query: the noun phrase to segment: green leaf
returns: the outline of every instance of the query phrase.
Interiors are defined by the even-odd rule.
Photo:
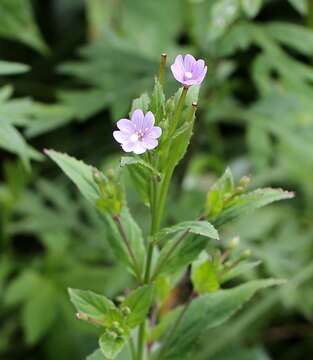
[[[307,7],[306,0],[288,0],[291,5],[302,15],[305,15],[307,12]]]
[[[165,335],[168,330],[170,330],[173,325],[183,310],[183,306],[179,306],[174,309],[170,311],[163,316],[158,324],[154,327],[153,328],[149,338],[149,340],[153,341],[157,341],[158,340],[164,335]]]
[[[210,39],[216,39],[222,36],[233,22],[236,20],[240,13],[240,7],[239,0],[220,0],[215,3],[212,8],[211,13],[211,17],[209,29],[209,35]]]
[[[0,5],[0,36],[3,37],[20,41],[29,46],[43,53],[47,53],[47,47],[34,20],[31,2],[28,0],[1,0]]]
[[[162,234],[172,234],[176,232],[180,232],[169,240],[168,240],[162,249],[155,268],[159,270],[158,274],[163,272],[168,273],[173,273],[195,260],[202,250],[204,250],[208,244],[208,239],[219,239],[218,234],[214,227],[209,223],[205,221],[186,221],[170,228],[166,228],[159,233],[159,237]],[[202,236],[194,236],[193,238],[189,236],[189,232]]]
[[[7,305],[16,305],[24,301],[30,297],[34,291],[35,288],[39,286],[42,280],[40,276],[35,272],[31,270],[27,270],[22,272],[18,277],[12,280],[6,290],[4,300]]]
[[[1,61],[0,62],[0,75],[8,75],[24,73],[28,71],[30,69],[28,65],[13,62]]]
[[[138,165],[148,170],[149,170],[150,173],[155,176],[159,179],[161,179],[161,174],[151,165],[147,162],[141,159],[134,157],[122,157],[120,163],[121,167],[134,165]]]
[[[147,93],[143,93],[140,97],[133,100],[131,111],[130,113],[132,114],[136,109],[141,109],[145,114],[149,109],[150,103],[150,99],[148,94]]]
[[[247,214],[257,209],[267,205],[273,202],[282,200],[286,199],[290,199],[294,197],[294,193],[282,190],[282,189],[265,188],[263,189],[258,189],[249,193],[237,196],[227,204],[227,207],[217,216],[210,219],[215,226],[219,226],[240,216],[244,214]]]
[[[162,85],[160,83],[158,79],[156,79],[154,89],[152,95],[151,101],[151,105],[150,109],[154,115],[155,116],[156,124],[159,124],[163,118],[165,113],[165,102],[166,104],[165,96]]]
[[[45,150],[45,152],[62,170],[75,184],[78,188],[84,197],[95,206],[100,196],[97,184],[95,182],[93,176],[93,168],[82,161],[68,155],[64,153],[57,152],[53,150]]]
[[[158,242],[163,238],[168,235],[170,235],[174,234],[178,232],[187,231],[187,232],[195,234],[200,235],[217,240],[219,240],[219,236],[217,231],[214,227],[213,225],[206,221],[184,221],[186,222],[182,222],[170,227],[162,229],[160,232],[155,235],[156,241]]]
[[[88,290],[69,289],[69,293],[71,302],[73,303],[75,307],[78,312],[84,314],[93,319],[97,320],[102,321],[105,317],[111,310],[115,310],[116,308],[112,301],[111,301],[104,296],[100,295]]]
[[[130,309],[130,313],[126,319],[126,323],[131,329],[142,323],[145,319],[152,303],[154,291],[154,287],[151,285],[145,285],[135,290],[129,294],[125,300],[121,305],[121,309],[127,307]]]
[[[100,337],[99,341],[99,345],[101,350],[105,357],[106,357],[110,360],[111,360],[115,359],[118,354],[120,353],[124,346],[126,342],[126,340],[124,337],[118,336],[115,339],[115,336],[108,331],[104,333]]]
[[[44,281],[41,281],[40,285],[33,291],[32,296],[29,297],[22,310],[22,325],[25,332],[26,342],[30,345],[34,344],[46,334],[52,325],[57,315],[58,297],[58,292],[46,278]]]
[[[195,291],[200,294],[217,291],[220,286],[218,276],[218,269],[215,263],[208,259],[207,259],[194,262],[192,266],[192,271],[191,278]]]
[[[262,4],[263,0],[241,0],[241,4],[244,11],[249,18],[254,18],[259,12],[262,6]]]
[[[261,263],[261,261],[249,261],[251,262],[246,261],[245,262],[241,262],[239,265],[228,271],[222,276],[221,281],[223,283],[241,275],[246,275],[249,271],[250,270],[260,265]]]
[[[101,350],[102,349],[98,349],[96,350],[85,359],[87,360],[107,360],[104,356]]]
[[[139,270],[141,271],[143,267],[145,255],[145,250],[143,237],[141,229],[133,218],[127,206],[124,206],[121,211],[120,216],[120,220],[125,230],[125,233],[139,266]],[[108,240],[112,248],[116,258],[130,269],[134,269],[133,263],[131,258],[130,258],[126,247],[119,231],[117,225],[110,215],[105,217],[110,227],[113,235],[108,237]]]
[[[32,159],[41,160],[41,155],[37,151],[28,145],[18,130],[7,121],[3,119],[0,119],[0,147],[10,152],[18,155],[21,159],[26,167],[29,168],[29,161],[32,157]]]
[[[194,300],[192,302],[179,325],[167,347],[168,351],[164,355],[163,360],[180,360],[182,354],[192,353],[194,347],[201,333],[211,328],[216,327],[224,323],[240,309],[257,291],[270,286],[282,284],[282,280],[267,279],[265,280],[256,280],[234,288],[226,290],[220,290],[215,292],[200,296]]]

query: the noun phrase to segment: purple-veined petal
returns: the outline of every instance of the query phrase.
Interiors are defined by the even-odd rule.
[[[151,150],[158,146],[158,142],[157,140],[153,138],[148,135],[143,138],[143,144],[146,149]]]
[[[193,70],[193,74],[194,78],[195,78],[199,77],[202,73],[205,67],[205,63],[204,60],[200,59],[201,60],[197,60],[194,66]]]
[[[126,133],[122,131],[114,131],[113,134],[114,139],[118,142],[121,143],[127,142],[129,140],[130,134],[128,133]]]
[[[153,113],[150,111],[148,112],[147,112],[144,118],[144,131],[148,131],[152,129],[154,124],[155,120]]]
[[[145,152],[146,151],[146,147],[145,149],[143,142],[139,141],[135,143],[133,143],[134,145],[132,151],[136,154],[141,154]]]
[[[136,109],[133,113],[131,119],[132,122],[135,126],[136,131],[142,131],[143,129],[144,118],[144,114],[142,110],[140,109]]]
[[[184,71],[181,70],[180,67],[178,67],[176,63],[175,63],[171,65],[171,70],[174,77],[177,81],[182,82],[184,81]]]
[[[151,138],[156,139],[160,137],[162,133],[162,129],[160,127],[156,126],[154,126],[149,132],[147,135],[148,136]]]
[[[128,119],[122,119],[117,122],[117,127],[122,131],[128,133],[133,133],[135,129],[133,123]]]
[[[192,55],[188,54],[186,56],[185,54],[184,61],[184,71],[187,72],[192,72],[194,66],[196,62],[195,58]]]
[[[133,151],[134,145],[134,143],[130,141],[128,142],[126,142],[121,145],[123,150],[126,152],[130,152]]]

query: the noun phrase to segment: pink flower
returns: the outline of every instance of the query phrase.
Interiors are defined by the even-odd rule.
[[[119,129],[119,131],[114,131],[113,136],[117,142],[121,143],[122,149],[126,152],[133,152],[136,154],[142,154],[147,150],[151,150],[158,146],[158,138],[162,135],[162,130],[159,126],[154,126],[155,119],[153,113],[150,111],[144,115],[143,110],[137,109],[132,113],[131,120],[127,119],[122,119],[117,122],[117,126]]]
[[[182,55],[178,55],[175,60],[174,64],[171,65],[171,70],[175,79],[184,85],[184,86],[199,85],[201,84],[205,76],[207,71],[207,67],[205,64],[204,60],[200,59],[201,60],[197,60],[191,55],[188,54],[183,57]]]

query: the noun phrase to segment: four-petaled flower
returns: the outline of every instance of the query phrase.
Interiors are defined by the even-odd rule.
[[[200,85],[205,77],[207,71],[207,67],[202,59],[197,60],[191,55],[188,54],[183,57],[182,55],[178,55],[175,60],[175,61],[171,66],[171,70],[175,79],[181,83],[185,86],[188,87],[192,85]]]
[[[143,110],[138,109],[133,112],[130,120],[128,119],[122,119],[117,122],[117,126],[119,129],[119,131],[114,131],[113,134],[115,140],[121,144],[122,148],[125,152],[133,152],[136,154],[142,154],[147,150],[151,150],[158,146],[158,138],[162,135],[162,130],[159,126],[154,126],[155,119],[153,113],[150,111],[144,115]]]

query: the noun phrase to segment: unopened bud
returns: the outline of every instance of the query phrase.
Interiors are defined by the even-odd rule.
[[[130,315],[131,311],[132,310],[128,307],[126,306],[121,309],[121,310],[124,316],[126,316]]]
[[[243,176],[239,181],[239,187],[241,187],[245,189],[249,184],[251,180],[252,179],[248,176]]]
[[[237,236],[235,237],[229,241],[228,246],[228,248],[232,250],[238,247],[238,246],[240,242],[240,236]]]
[[[251,250],[249,249],[247,249],[243,251],[240,257],[241,259],[245,259],[249,258],[252,254]]]
[[[92,171],[93,178],[95,182],[99,185],[103,183],[103,178],[99,170],[95,168],[93,168]]]

